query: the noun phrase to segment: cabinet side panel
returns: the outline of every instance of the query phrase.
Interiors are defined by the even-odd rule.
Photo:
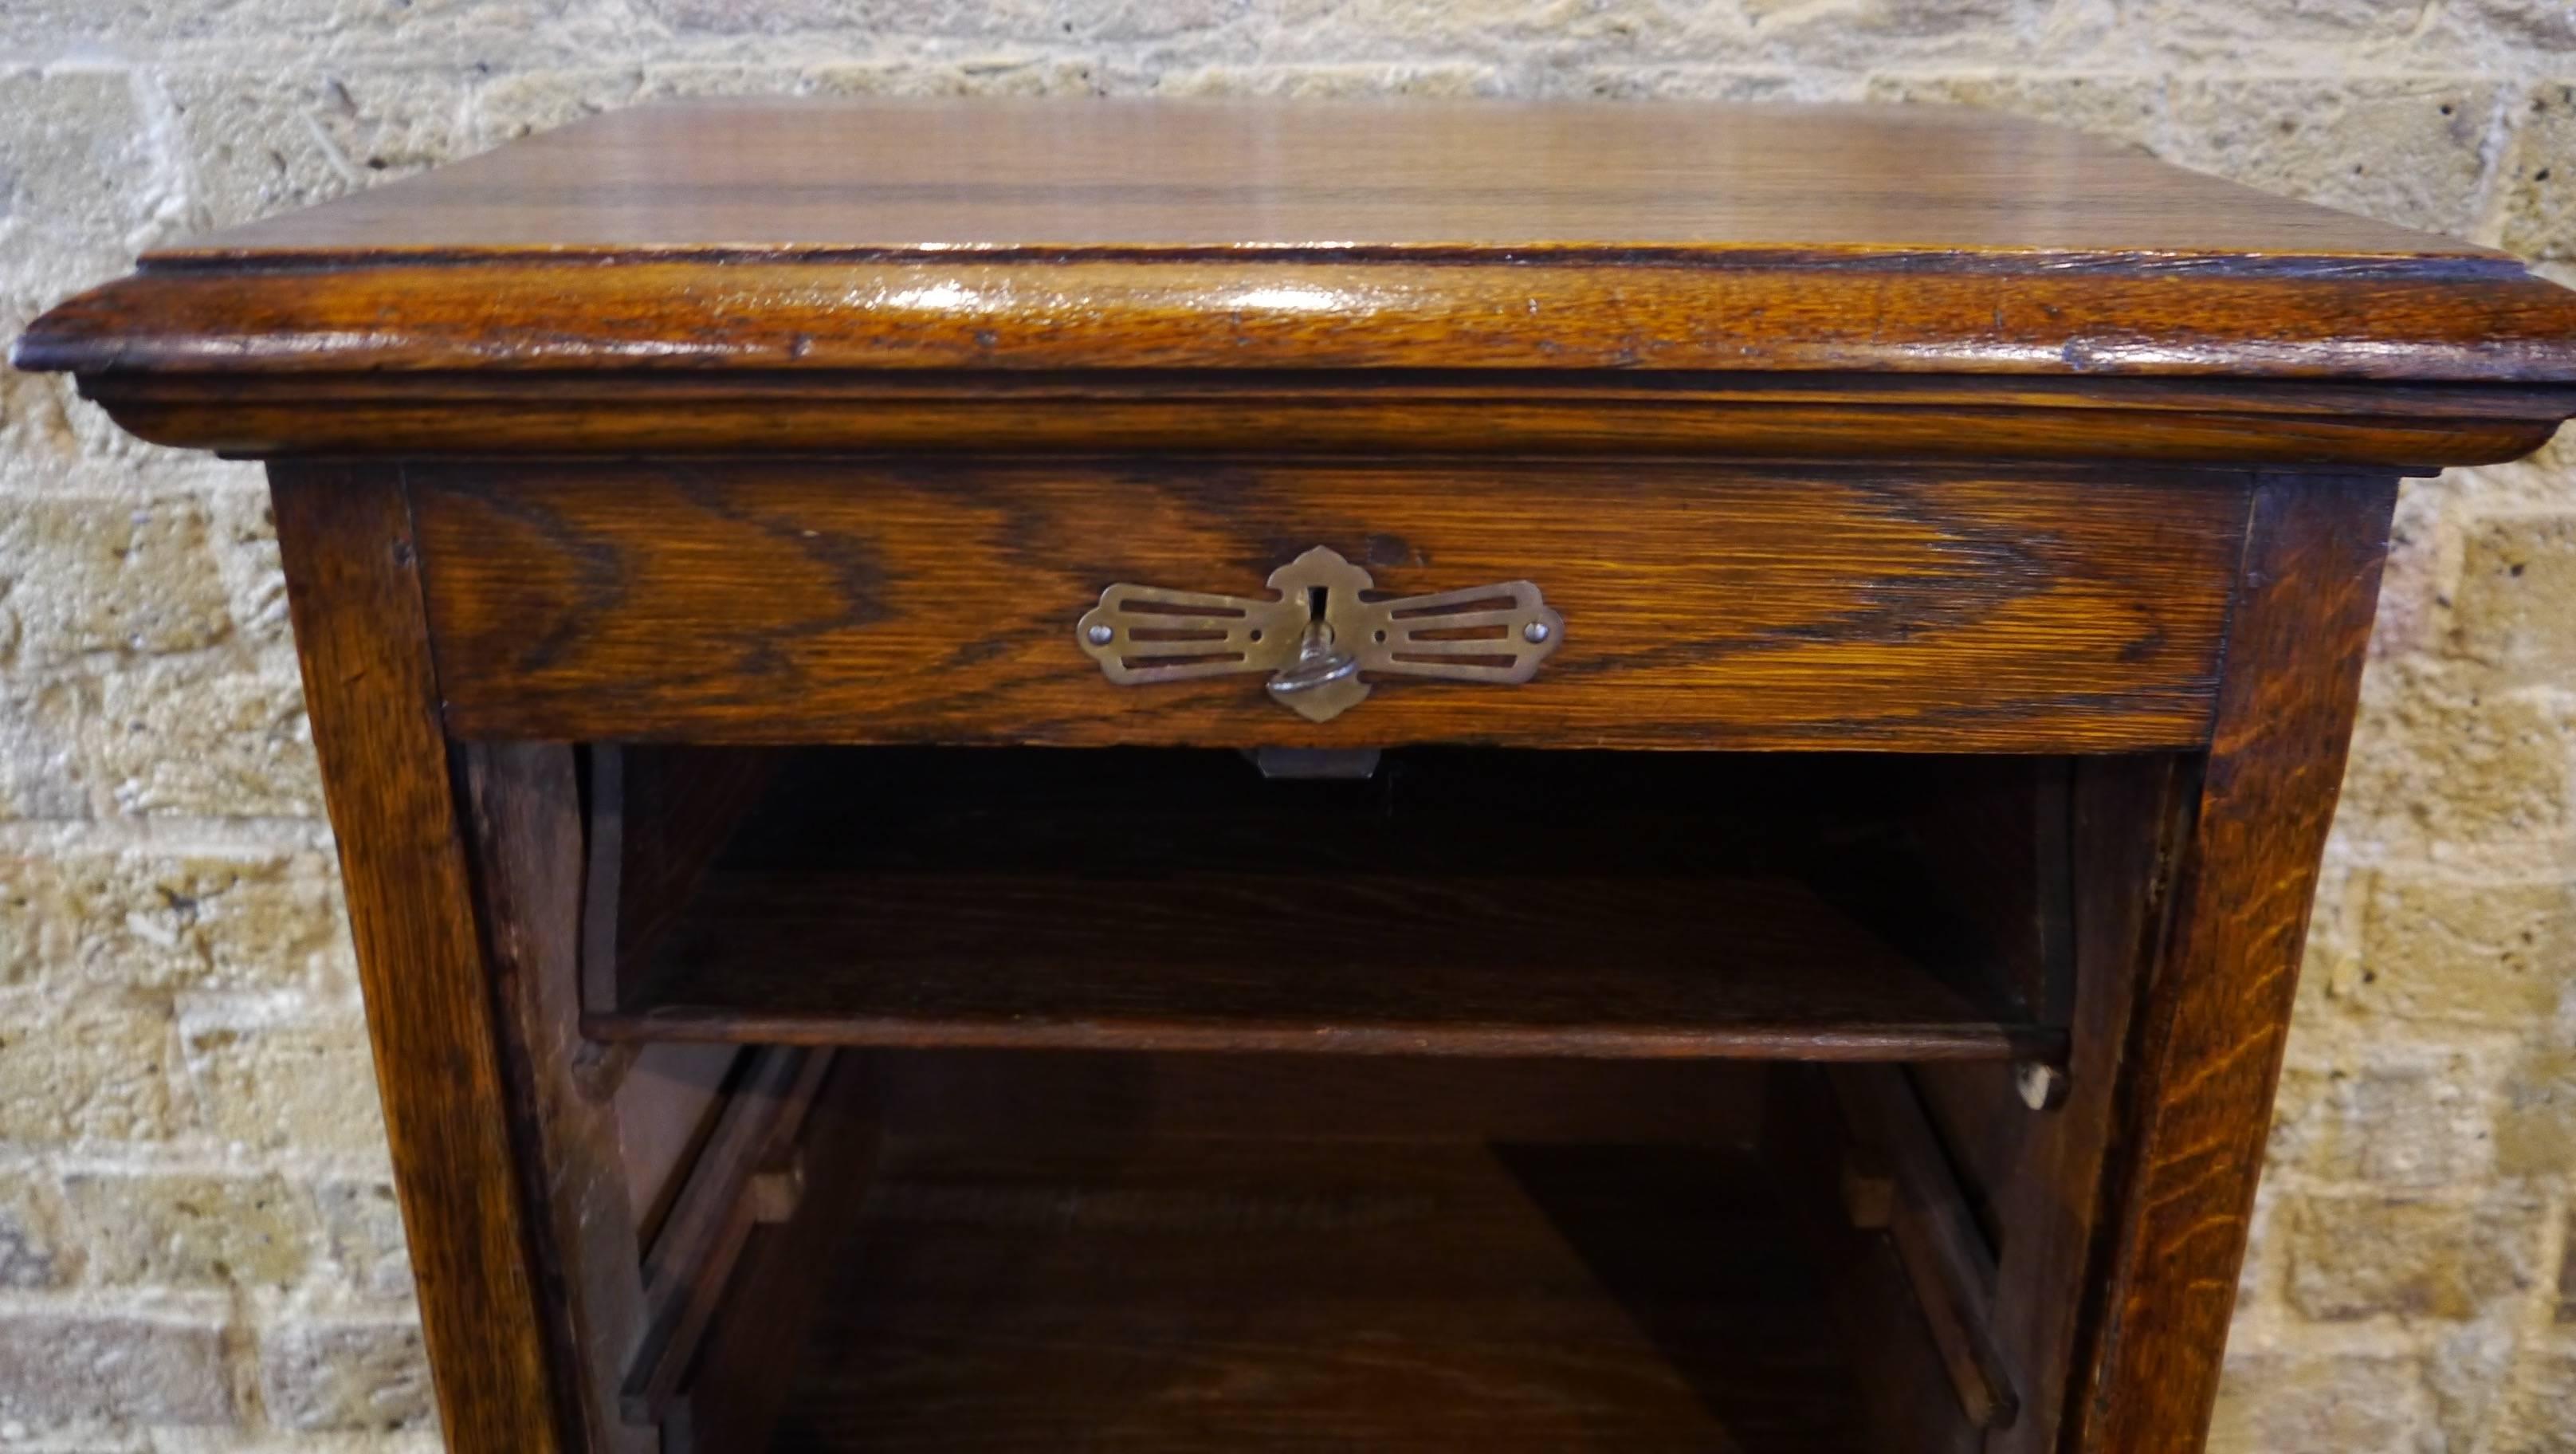
[[[477,930],[466,836],[439,718],[406,505],[394,470],[280,466],[272,472],[278,531],[308,703],[339,853],[424,1329],[449,1448],[468,1454],[554,1454],[563,1447],[533,1263],[530,1215],[514,1154],[494,1001]]]
[[[516,1123],[527,1160],[532,1220],[541,1232],[537,1262],[564,1385],[578,1396],[584,1448],[594,1454],[654,1454],[661,1442],[651,1430],[623,1425],[615,1416],[615,1392],[642,1334],[644,1314],[640,1250],[615,1106],[580,1073],[587,1043],[579,1036],[578,957],[584,843],[573,749],[562,744],[470,744],[460,748],[482,909],[503,1031],[503,1066],[522,1114]]]
[[[2256,489],[2215,727],[2192,821],[2174,869],[2171,917],[2147,977],[2114,1113],[2112,1144],[2125,1150],[2108,1175],[2107,1255],[2087,1364],[2079,1371],[2078,1447],[2103,1454],[2160,1454],[2199,1447],[2212,1412],[2318,869],[2342,775],[2395,497],[2394,480],[2267,479]]]

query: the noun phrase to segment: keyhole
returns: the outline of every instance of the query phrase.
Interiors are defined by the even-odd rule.
[[[1324,622],[1328,614],[1328,598],[1329,588],[1324,586],[1310,586],[1307,590],[1308,601],[1311,621]]]

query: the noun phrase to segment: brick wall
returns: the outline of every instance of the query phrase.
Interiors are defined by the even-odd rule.
[[[697,92],[1271,93],[1956,100],[2052,117],[2265,187],[2517,250],[2576,283],[2576,2],[2549,0],[990,0],[9,0],[0,4],[0,336],[151,243],[390,178],[595,109]],[[127,442],[58,381],[0,372],[0,1450],[384,1450],[436,1446],[346,945],[258,475]],[[2329,866],[2218,1433],[2226,1451],[2576,1452],[2576,1276],[2567,1259],[2576,1149],[2576,438],[2538,460],[2408,485],[2354,766]]]

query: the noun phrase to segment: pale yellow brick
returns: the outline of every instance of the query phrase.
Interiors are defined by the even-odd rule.
[[[2541,54],[2556,59],[2576,52],[2576,9],[2558,0],[2448,0],[2432,9],[2431,19],[2437,42],[2447,40],[2473,64],[2508,65]]]
[[[1067,38],[1065,23],[1082,24],[1097,8],[1090,5],[1064,7],[1047,0],[909,0],[891,14],[866,0],[639,0],[638,8],[682,35],[800,34],[819,31],[846,34],[852,25],[893,22],[908,34],[949,41],[1015,41],[1025,43],[1054,43]]]
[[[14,945],[22,970],[41,968],[56,982],[174,990],[267,988],[312,981],[347,966],[349,952],[336,875],[329,855],[313,851],[176,854],[148,849],[0,857],[0,945]]]
[[[2280,1283],[2276,1206],[2278,1195],[2272,1185],[2260,1186],[2248,1226],[2246,1249],[2239,1265],[2237,1296],[2239,1309],[2256,1306],[2268,1299]]]
[[[1643,0],[1285,0],[1277,24],[1258,51],[1235,59],[1247,69],[1289,62],[1377,60],[1410,61],[1459,56],[1479,58],[1574,54],[1597,60],[1615,56],[1712,60],[1749,42],[1754,30],[1723,6],[1683,7]],[[1115,38],[1116,29],[1083,26],[1082,31],[1102,40]],[[1126,0],[1121,9],[1143,10],[1151,0]]]
[[[2492,1425],[2512,1366],[2518,1340],[2507,1322],[2517,1310],[2508,1304],[2494,1306],[2484,1321],[2428,1329],[2425,1380],[2432,1402],[2431,1437],[2423,1440],[2427,1447],[2465,1450],[2478,1448],[2481,1434]]]
[[[852,20],[859,0],[638,0],[638,9],[679,33],[730,35],[759,34],[790,34],[834,28]],[[1024,8],[1027,31],[1042,33],[1044,8],[1032,5]]]
[[[0,176],[9,179],[0,213],[0,256],[23,283],[65,290],[105,281],[135,251],[171,232],[179,207],[173,172],[152,142],[148,117],[133,76],[121,67],[67,65],[0,67]]]
[[[2207,1446],[2208,1454],[2328,1454],[2332,1451],[2396,1451],[2406,1448],[2412,1432],[2429,1418],[2417,1361],[2401,1355],[2290,1355],[2266,1353],[2229,1357]]]
[[[410,65],[441,62],[461,71],[507,63],[521,64],[637,42],[636,16],[628,8],[592,0],[411,0],[403,5],[374,0],[14,0],[0,8],[0,45],[22,54],[109,53],[143,56],[176,55],[200,64],[227,65],[253,74],[278,69],[280,56],[369,56]]]
[[[55,1143],[80,1140],[159,1140],[171,1134],[177,1122],[168,1063],[171,1023],[167,1008],[154,1003],[84,1002],[47,1013],[25,995],[0,996],[0,1141]]]
[[[2288,1300],[2302,1315],[2329,1322],[2391,1315],[2409,1319],[2464,1320],[2531,1288],[2536,1276],[2533,1261],[2543,1222],[2541,1206],[2512,1198],[2493,1198],[2464,1205],[2404,1196],[2301,1197],[2284,1207]]]
[[[2447,472],[2436,479],[2404,481],[2394,515],[2370,649],[2374,658],[2436,650],[2447,642],[2450,624],[2449,576],[2456,563],[2457,518],[2462,512],[2462,502],[2478,490],[2479,481],[2469,472]]]
[[[52,1176],[29,1168],[0,1169],[0,1288],[37,1289],[67,1286],[78,1279],[82,1265],[81,1251],[68,1232],[65,1205]]]
[[[0,676],[0,820],[23,819],[57,820],[87,817],[92,806],[84,773],[79,766],[77,743],[85,718],[94,715],[94,687],[85,677],[28,675]],[[14,977],[8,961],[0,958],[0,982]],[[6,929],[0,929],[0,942],[5,942]]]
[[[2240,4],[2227,0],[2133,0],[2123,14],[2133,33],[2164,47],[2181,47],[2226,58],[2246,46],[2276,43],[2354,43],[2404,38],[2420,20],[2421,6],[2384,0],[2266,0],[2260,4]]]
[[[298,680],[288,600],[285,588],[269,491],[254,465],[246,475],[226,461],[192,481],[207,500],[218,568],[224,579],[237,642],[260,670],[287,680]]]
[[[2558,1276],[2555,1321],[2561,1328],[2576,1328],[2576,1208],[2571,1208],[2563,1234],[2561,1268]]]
[[[2510,516],[2472,521],[2466,529],[2462,574],[2456,597],[2455,620],[2460,649],[2519,681],[2565,682],[2576,669],[2576,513]]]
[[[2462,77],[2289,76],[2253,78],[2213,77],[2174,84],[2167,151],[2173,160],[2254,186],[2438,233],[2463,236],[2476,226],[2486,161],[2483,148],[2501,91],[2493,82]]]
[[[2368,906],[2359,984],[2351,997],[2363,1007],[2392,1014],[2520,1028],[2544,1021],[2576,979],[2576,884],[2563,879],[2493,881],[2442,874],[2391,870],[2376,875]]]
[[[2576,494],[2576,425],[2562,426],[2543,446],[2520,461],[2445,472],[2443,482],[2457,481],[2465,500],[2458,527],[2465,532],[2475,514],[2539,514],[2563,512]],[[2576,263],[2539,263],[2532,270],[2545,276],[2554,268],[2564,275],[2550,279],[2564,286],[2576,285]]]
[[[2364,842],[2456,842],[2491,845],[2559,838],[2568,826],[2569,752],[2565,721],[2545,695],[2515,691],[2472,665],[2411,657],[2375,660],[2367,670],[2337,828]]]
[[[2545,82],[2532,88],[2517,108],[2514,144],[2502,177],[2505,197],[2501,245],[2525,257],[2576,258],[2576,80]]]
[[[1503,77],[1491,67],[1469,63],[1316,66],[1217,66],[1165,76],[1159,89],[1173,95],[1257,95],[1317,99],[1381,96],[1462,97],[1496,94],[1504,88]]]
[[[326,73],[190,69],[172,72],[165,81],[189,166],[189,220],[195,229],[228,225],[311,204],[452,160],[466,152],[467,77],[457,69],[333,69]]]
[[[2516,1374],[2499,1434],[2490,1446],[2498,1454],[2576,1454],[2576,1338],[2562,1336],[2528,1350]]]
[[[161,653],[201,648],[222,640],[231,629],[225,587],[209,549],[207,512],[201,502],[183,497],[129,500],[83,497],[0,497],[0,665],[46,665],[97,653]]]
[[[1882,67],[1952,61],[1990,64],[2024,58],[2023,36],[2038,33],[2055,7],[2043,0],[1746,0],[1737,8],[1747,22],[1749,45],[1763,58],[1782,65],[1863,73]]]
[[[401,1429],[426,1425],[434,1416],[434,1401],[420,1333],[414,1321],[397,1320],[289,1325],[263,1334],[259,1346],[262,1391],[270,1417],[284,1427],[297,1430]]]
[[[2471,1050],[2421,1046],[2372,1035],[2370,1050],[2353,1065],[2329,1068],[2295,1065],[2284,1071],[2277,1098],[2269,1154],[2270,1166],[2326,1180],[2403,1188],[2439,1188],[2491,1175],[2496,1157],[2497,1069]]]
[[[2077,129],[2096,136],[2147,145],[2157,138],[2165,114],[2164,87],[2158,77],[2109,73],[2052,75],[2017,69],[1983,74],[1873,77],[1866,95],[1870,101],[1928,102],[1968,106],[2010,113]]]
[[[375,1299],[404,1299],[413,1295],[413,1277],[399,1205],[393,1187],[385,1181],[368,1179],[327,1181],[315,1189],[323,1226],[333,1259],[353,1289]]]
[[[837,62],[815,66],[800,74],[799,87],[821,95],[949,96],[1077,96],[1095,92],[1100,86],[1098,66],[1087,58],[997,53],[952,61],[902,60]]]
[[[618,67],[530,71],[502,77],[477,90],[472,101],[472,128],[479,145],[488,145],[560,127],[587,117],[659,100],[695,96],[792,94],[798,90],[803,73],[796,67],[723,64],[637,65]]]
[[[86,446],[80,420],[98,412],[77,400],[74,382],[61,375],[28,373],[8,366],[4,347],[0,347],[0,488],[17,495],[58,487],[72,475]],[[12,300],[0,296],[0,340],[16,340],[39,310],[32,306],[11,306]],[[4,496],[0,496],[0,509],[17,508]],[[47,301],[56,297],[55,289],[43,288]],[[5,228],[0,228],[0,244],[5,244]]]
[[[230,1425],[238,1414],[223,1356],[222,1328],[186,1319],[19,1310],[0,1320],[0,1419],[42,1421],[103,1418],[176,1426]]]
[[[65,1191],[84,1234],[92,1276],[100,1282],[159,1286],[250,1285],[293,1286],[311,1263],[317,1232],[315,1213],[304,1191],[276,1175],[248,1178],[163,1174],[118,1175],[80,1174],[66,1179]]]
[[[354,1019],[302,1020],[216,1013],[192,1016],[182,1029],[186,1064],[200,1117],[209,1131],[225,1140],[260,1149],[288,1148],[351,1155],[383,1155],[384,1133],[365,1031]]]
[[[1081,45],[1149,43],[1156,56],[1178,63],[1228,49],[1227,41],[1269,18],[1260,0],[1086,0],[1078,7],[1059,7],[1050,18],[1057,34],[1046,39]],[[1635,0],[1600,0],[1595,8],[1623,8],[1635,4]],[[1568,10],[1587,0],[1555,0]],[[1472,7],[1486,0],[1458,0],[1461,7]],[[1267,33],[1277,37],[1287,28],[1271,27]],[[1034,39],[1023,32],[1014,38]]]
[[[30,1454],[164,1454],[231,1454],[244,1447],[239,1430],[224,1426],[138,1425],[131,1418],[95,1414],[33,1421],[21,1418],[0,1419],[0,1447],[17,1454],[22,1444]]]
[[[2576,1169],[2576,1050],[2541,1039],[2515,1060],[2505,1079],[2496,1122],[2497,1169],[2504,1175],[2523,1177],[2561,1177]]]
[[[1765,103],[1858,101],[1866,82],[1860,77],[1808,70],[1718,68],[1695,65],[1651,66],[1570,67],[1540,79],[1547,95],[1582,99],[1652,101],[1715,101]]]
[[[78,754],[80,780],[104,790],[117,813],[141,816],[315,818],[323,812],[319,776],[298,674],[291,654],[282,649],[247,660],[222,652],[143,660],[103,674],[97,681],[95,710],[87,716]]]

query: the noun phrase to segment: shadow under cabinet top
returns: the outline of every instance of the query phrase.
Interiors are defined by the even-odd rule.
[[[2141,457],[2426,467],[2513,457],[2576,409],[2576,297],[2497,252],[2271,196],[2157,161],[2140,150],[2013,118],[1944,107],[1541,104],[757,100],[666,104],[601,117],[332,203],[155,250],[132,276],[62,305],[18,342],[19,366],[80,372],[87,391],[146,437],[244,454],[714,448],[1225,448],[1219,430],[1331,449],[1415,448],[1782,455]]]

